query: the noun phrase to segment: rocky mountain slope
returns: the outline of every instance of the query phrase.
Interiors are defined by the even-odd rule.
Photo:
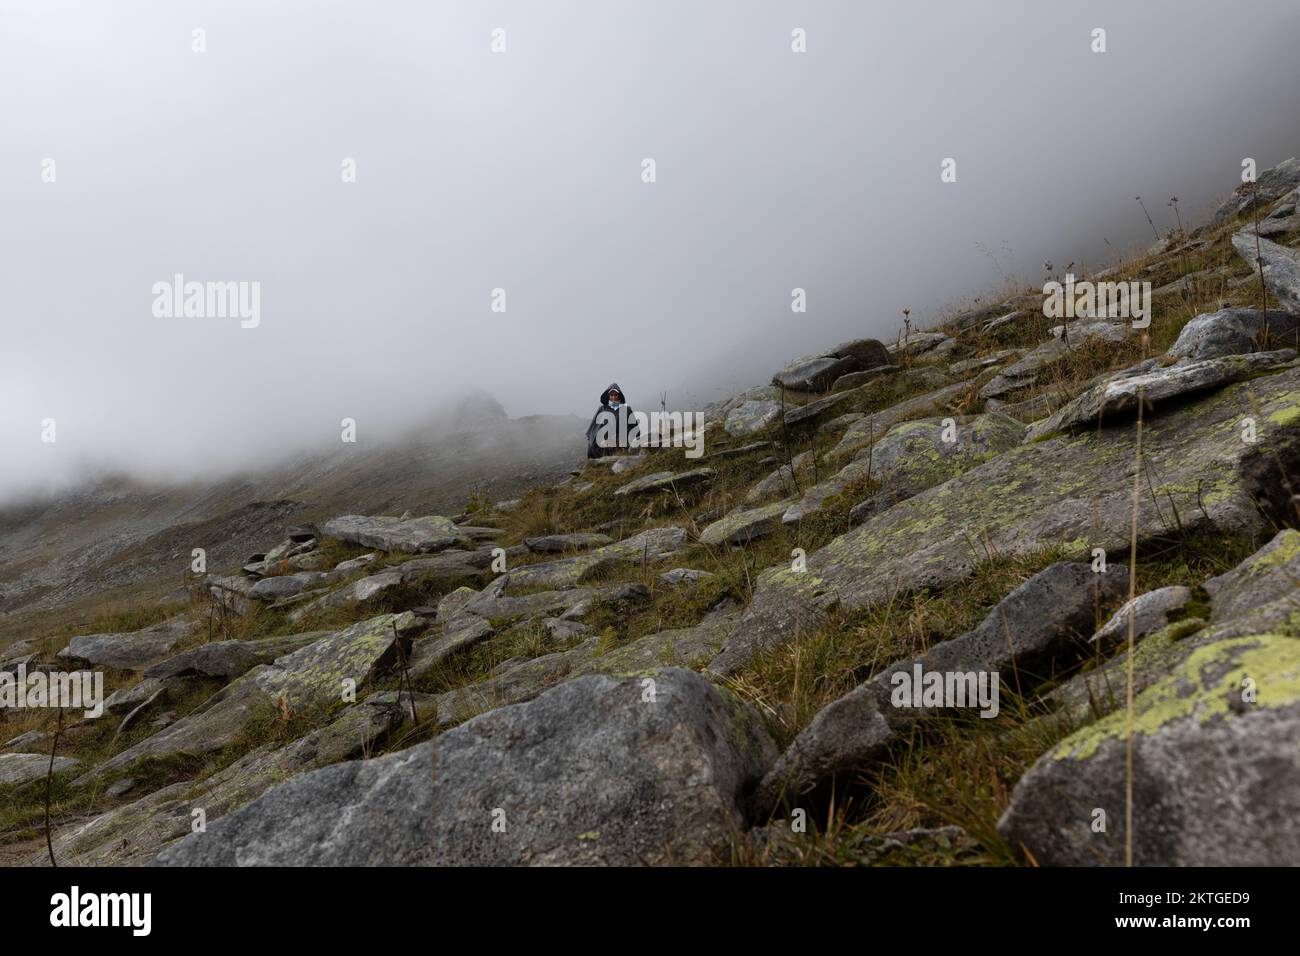
[[[35,636],[0,651],[3,669],[89,667],[109,674],[108,714],[97,720],[32,711],[0,722],[0,831],[16,861],[48,863],[42,832],[49,753],[54,752],[52,852],[61,864],[559,864],[1295,864],[1300,851],[1300,423],[1300,164],[1291,160],[1234,193],[1212,222],[1087,279],[1150,282],[1155,295],[1149,328],[1120,317],[1045,318],[1042,291],[1029,291],[884,343],[864,338],[796,359],[766,382],[708,408],[703,459],[669,448],[589,462],[559,480],[455,509],[400,509],[362,497],[320,513],[270,508],[239,539],[259,542],[189,580],[184,597],[94,623],[71,635]]]
[[[461,507],[471,494],[510,496],[539,482],[563,477],[583,456],[582,422],[570,416],[534,416],[511,420],[496,401],[482,394],[431,414],[422,425],[395,439],[342,444],[223,480],[204,484],[152,485],[110,474],[67,494],[0,508],[0,642],[58,623],[76,624],[91,619],[110,597],[125,608],[159,596],[181,585],[193,548],[204,547],[214,568],[235,564],[292,521],[321,519],[345,510],[429,512]]]

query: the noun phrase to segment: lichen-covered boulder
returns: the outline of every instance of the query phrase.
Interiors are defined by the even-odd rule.
[[[734,437],[743,437],[762,431],[780,418],[782,410],[781,404],[776,401],[764,400],[766,401],[746,401],[729,412],[724,422],[724,430]]]
[[[775,747],[756,712],[724,690],[688,670],[663,669],[628,678],[590,676],[560,684],[528,703],[504,707],[479,716],[425,744],[380,758],[341,764],[299,776],[159,855],[165,865],[672,865],[727,862],[734,835],[745,830],[741,799],[775,756]]]
[[[1146,403],[1154,404],[1239,381],[1296,360],[1296,351],[1288,349],[1262,353],[1230,355],[1161,367],[1149,361],[1129,370],[1107,377],[1064,406],[1054,414],[1030,427],[1024,440],[1031,441],[1064,429],[1079,427],[1096,426],[1110,416],[1136,412],[1139,397]]]
[[[897,504],[808,556],[805,564],[772,567],[759,576],[748,613],[712,667],[727,674],[744,665],[756,651],[792,641],[798,632],[819,626],[827,609],[837,604],[849,610],[884,600],[902,590],[944,586],[963,579],[989,555],[1026,554],[1048,546],[1062,547],[1067,555],[1087,556],[1094,547],[1119,555],[1128,549],[1132,518],[1133,430],[1127,427],[1082,432],[1018,446],[961,475]],[[1184,530],[1213,526],[1222,533],[1256,534],[1269,523],[1260,507],[1281,507],[1286,490],[1278,467],[1294,470],[1300,460],[1300,369],[1290,369],[1233,386],[1195,402],[1153,417],[1144,429],[1143,456],[1153,486],[1138,499],[1138,539],[1170,534],[1175,509]],[[1243,419],[1254,422],[1256,442],[1244,440]]]
[[[869,477],[878,483],[871,495],[869,511],[858,510],[858,520],[960,474],[1019,444],[1026,432],[1023,424],[999,412],[969,417],[934,417],[896,424],[871,446],[858,452],[854,461],[839,473],[807,491],[800,502],[787,511],[784,521],[792,522],[816,512],[827,498],[840,493],[853,482]]]
[[[1227,639],[1198,649],[1168,675],[1136,697],[1133,714],[1133,863],[1145,866],[1285,866],[1300,860],[1300,831],[1294,824],[1300,809],[1300,640],[1289,636],[1268,634]],[[998,829],[1005,838],[1041,865],[1123,865],[1125,861],[1128,714],[1122,708],[1070,736],[1034,764],[1017,785]]]
[[[788,499],[779,502],[746,509],[737,509],[705,527],[700,535],[700,543],[707,545],[732,545],[743,544],[770,533],[780,525],[782,516],[789,504]]]
[[[234,742],[251,723],[277,710],[293,712],[344,703],[346,690],[361,688],[374,672],[397,661],[397,641],[409,643],[410,635],[420,627],[413,614],[406,612],[400,615],[384,614],[336,632],[275,660],[273,664],[257,666],[218,692],[195,711],[97,766],[88,777],[128,767],[144,758],[161,758],[176,754],[202,755],[217,751]]]
[[[887,348],[891,355],[900,355],[915,356],[936,348],[949,340],[949,336],[941,332],[912,331],[909,335],[901,336],[896,342],[891,342]]]
[[[202,809],[209,823],[247,803],[292,776],[362,754],[381,737],[401,725],[409,711],[408,703],[385,699],[395,695],[372,695],[362,703],[347,706],[335,720],[284,746],[267,745],[253,749],[197,785],[188,780],[167,786],[85,820],[78,820],[58,830],[53,840],[55,857],[62,866],[149,865],[161,848],[182,838],[192,831],[195,809]],[[134,789],[130,777],[116,781],[126,794]],[[31,863],[44,864],[45,848]]]
[[[964,381],[941,387],[887,406],[880,410],[873,402],[866,407],[875,408],[849,426],[834,449],[824,457],[826,461],[841,461],[869,447],[895,425],[901,422],[939,414],[968,394],[972,386]],[[914,386],[928,387],[936,381],[943,382],[948,377],[933,367],[906,370],[888,381],[891,385],[909,378]],[[862,392],[868,392],[883,384],[878,381],[862,388]],[[927,372],[930,378],[930,382],[922,382],[918,376]]]

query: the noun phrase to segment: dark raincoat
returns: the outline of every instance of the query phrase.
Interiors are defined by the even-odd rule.
[[[587,458],[599,458],[614,454],[625,448],[632,447],[632,438],[637,426],[630,407],[625,402],[616,410],[611,408],[609,402],[609,392],[617,391],[626,398],[625,394],[617,383],[611,383],[600,395],[600,406],[592,419],[586,433],[588,445]],[[616,443],[603,448],[599,441],[602,430],[612,435]],[[616,444],[621,435],[627,440],[626,444]],[[611,420],[610,424],[602,428],[602,423],[606,420]]]

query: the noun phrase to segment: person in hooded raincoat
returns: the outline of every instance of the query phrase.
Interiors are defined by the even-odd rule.
[[[587,458],[598,458],[614,454],[622,449],[635,447],[633,433],[637,431],[637,424],[618,384],[612,383],[601,393],[600,404],[586,432],[588,447]]]

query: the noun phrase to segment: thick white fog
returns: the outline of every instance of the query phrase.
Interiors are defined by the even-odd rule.
[[[368,439],[426,419],[433,407],[472,386],[491,392],[511,414],[590,413],[603,386],[617,379],[634,405],[657,405],[660,391],[698,402],[765,381],[785,359],[852,336],[895,334],[904,306],[922,326],[946,307],[1012,278],[1042,282],[1042,261],[1094,264],[1153,237],[1133,197],[1143,195],[1162,232],[1174,222],[1167,200],[1178,195],[1184,221],[1198,220],[1237,182],[1243,156],[1265,168],[1299,151],[1300,9],[1293,0],[1118,0],[1114,2],[668,2],[404,2],[0,0],[0,497],[77,478],[85,466],[121,467],[152,477],[209,476],[337,438],[344,416]],[[258,283],[258,318],[161,316],[155,284],[184,281]],[[807,290],[807,314],[790,312],[793,288]],[[957,182],[941,183],[940,162],[956,159]],[[1106,30],[1106,53],[1092,52],[1094,28]],[[804,30],[806,53],[792,50],[793,30]],[[58,440],[41,441],[48,418]]]

